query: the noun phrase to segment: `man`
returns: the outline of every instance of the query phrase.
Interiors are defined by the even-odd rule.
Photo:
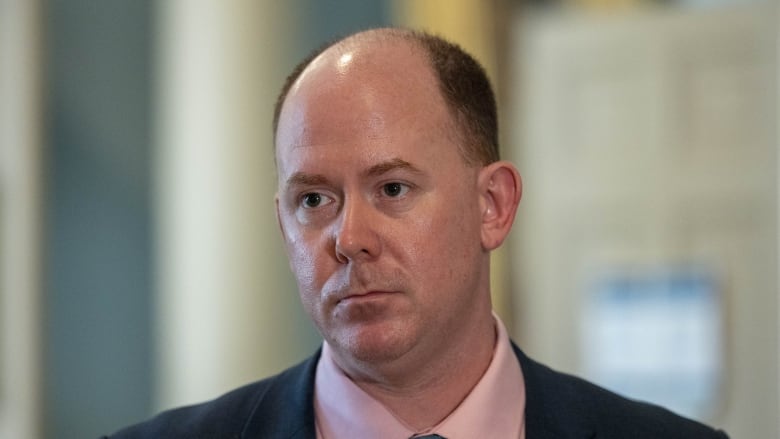
[[[145,423],[119,432],[115,437],[214,438],[394,438],[423,437],[469,438],[722,438],[726,435],[651,405],[629,401],[576,378],[557,373],[527,358],[511,341],[491,307],[489,275],[490,253],[508,236],[521,195],[521,180],[513,164],[499,160],[495,101],[485,74],[477,63],[456,46],[426,34],[400,29],[378,29],[355,34],[326,47],[302,63],[289,78],[278,101],[274,123],[278,186],[276,209],[291,268],[297,279],[302,303],[324,338],[323,348],[307,361],[279,375],[238,389],[212,402],[169,411]]]

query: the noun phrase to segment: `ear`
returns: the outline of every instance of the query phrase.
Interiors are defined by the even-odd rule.
[[[517,170],[510,162],[500,161],[489,164],[481,169],[478,178],[478,186],[480,193],[480,205],[482,217],[482,223],[481,240],[483,248],[488,251],[498,248],[502,243],[511,229],[522,193],[522,185],[521,178]]]
[[[281,220],[280,210],[279,203],[279,196],[280,195],[276,194],[274,199],[275,205],[275,209],[276,213],[277,223],[280,229],[282,237],[285,243],[287,242],[287,238],[285,232],[284,227]]]

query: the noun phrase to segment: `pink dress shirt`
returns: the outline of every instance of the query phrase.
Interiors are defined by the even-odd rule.
[[[493,438],[525,438],[524,410],[525,406],[525,387],[520,365],[514,353],[506,330],[500,319],[494,313],[497,335],[497,341],[493,357],[484,375],[458,407],[437,425],[424,431],[414,431],[403,423],[383,405],[353,383],[334,362],[331,349],[326,341],[323,345],[322,354],[316,370],[314,403],[317,435],[318,439],[368,438],[406,439],[421,434],[438,434],[448,439],[488,437]]]

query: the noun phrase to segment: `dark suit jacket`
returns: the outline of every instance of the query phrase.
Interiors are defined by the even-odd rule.
[[[657,406],[628,400],[578,378],[556,372],[532,360],[513,345],[514,350],[521,365],[526,387],[526,438],[531,439],[595,438],[616,439],[684,439],[727,438],[725,434],[693,421],[683,418]],[[314,356],[276,376],[239,388],[215,400],[197,405],[167,411],[146,422],[122,430],[110,437],[117,439],[146,438],[228,439],[282,438],[312,439],[316,438],[313,406],[314,378],[320,351]]]

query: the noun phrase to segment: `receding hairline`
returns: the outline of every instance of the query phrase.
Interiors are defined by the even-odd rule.
[[[402,27],[383,27],[369,29],[335,39],[324,44],[315,50],[299,64],[300,68],[293,71],[282,89],[274,116],[273,125],[273,135],[274,145],[276,144],[278,127],[283,109],[290,95],[306,75],[309,70],[321,59],[327,56],[331,56],[334,51],[337,57],[357,49],[364,49],[368,46],[396,45],[400,42],[423,61],[435,84],[438,85],[439,79],[427,50],[419,39],[425,33]],[[443,102],[449,113],[449,106],[445,98]],[[443,95],[439,89],[439,95],[444,98]],[[294,80],[290,81],[293,76]]]
[[[437,35],[422,31],[401,27],[385,27],[365,30],[333,40],[319,47],[300,62],[287,78],[277,100],[274,112],[273,127],[274,155],[276,155],[276,143],[280,116],[291,92],[316,61],[324,56],[341,55],[357,49],[363,49],[385,45],[405,46],[424,63],[436,86],[438,92],[450,117],[453,129],[449,131],[458,137],[458,148],[467,163],[484,165],[499,160],[498,145],[498,132],[495,96],[484,69],[476,59],[457,44]],[[453,71],[459,73],[468,71],[466,78],[470,81],[477,77],[477,83],[484,83],[480,95],[489,99],[483,101],[464,98],[468,102],[464,104],[463,90],[472,91],[474,82],[470,82],[465,88],[457,88],[464,85],[459,74],[452,76]],[[458,82],[458,86],[450,87],[449,79]],[[452,68],[453,58],[458,67]],[[487,120],[492,123],[483,124]]]
[[[316,53],[297,74],[295,80],[291,82],[285,91],[281,108],[286,103],[289,96],[310,70],[322,59],[333,56],[339,57],[342,55],[361,50],[380,50],[384,48],[408,49],[411,56],[417,57],[424,64],[426,73],[430,76],[434,85],[438,85],[439,79],[426,48],[415,36],[421,33],[410,29],[386,27],[367,30],[341,38],[323,46]]]
[[[356,48],[362,45],[371,44],[393,44],[402,41],[410,44],[409,46],[422,51],[421,55],[425,55],[424,50],[417,37],[423,34],[421,32],[406,28],[398,27],[385,27],[365,30],[333,41],[330,45],[326,45],[321,55],[333,49],[343,50],[342,48],[348,50]]]

